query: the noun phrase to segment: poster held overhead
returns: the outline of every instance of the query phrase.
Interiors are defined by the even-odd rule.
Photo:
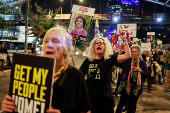
[[[137,37],[136,36],[137,29],[136,31],[137,27],[137,24],[136,23],[132,24],[117,24],[117,29],[118,35],[120,30],[122,33],[122,31],[127,33],[128,31],[129,35],[129,38],[133,37]]]
[[[150,51],[151,49],[151,43],[141,43],[141,52],[145,50],[146,50]]]
[[[119,34],[117,35],[113,35],[112,38],[113,36],[113,41],[112,48],[114,51],[118,51],[118,49],[122,49],[123,51],[124,47],[123,42]],[[129,33],[126,33],[125,39],[126,38],[128,45],[129,43]]]
[[[16,106],[15,110],[12,112],[27,113],[45,113],[47,109],[49,109],[51,105],[52,94],[52,90],[53,78],[54,73],[55,59],[53,58],[42,57],[38,56],[28,55],[24,54],[14,53],[13,58],[13,62],[11,70],[10,80],[9,95],[14,99],[11,101],[15,102]]]
[[[68,32],[73,36],[73,40],[74,39],[86,42],[89,34],[91,24],[95,9],[93,8],[86,7],[78,5],[73,4],[72,10],[71,12],[71,16],[69,24]]]
[[[162,41],[157,41],[157,49],[162,49]]]
[[[147,32],[147,42],[154,43],[155,41],[155,32]]]

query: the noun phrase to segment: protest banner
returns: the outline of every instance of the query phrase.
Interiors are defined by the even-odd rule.
[[[141,52],[145,50],[151,50],[151,43],[141,43]]]
[[[13,62],[11,70],[10,80],[9,95],[14,99],[11,101],[15,102],[16,106],[15,110],[12,112],[27,113],[45,113],[47,109],[49,109],[51,105],[52,93],[53,76],[55,63],[55,59],[54,58],[50,58],[38,56],[28,55],[24,54],[14,53],[13,56]]]
[[[136,23],[132,24],[117,24],[117,29],[118,35],[120,30],[122,32],[123,31],[127,33],[128,31],[129,35],[129,38],[134,37],[136,37],[137,28],[137,24]]]

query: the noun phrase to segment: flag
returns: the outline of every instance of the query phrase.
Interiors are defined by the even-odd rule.
[[[99,38],[99,32],[100,34],[99,28],[98,19],[96,19],[95,26],[95,38]]]

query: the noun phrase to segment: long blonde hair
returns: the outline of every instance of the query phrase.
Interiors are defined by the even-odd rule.
[[[106,60],[110,58],[111,56],[112,54],[113,56],[113,52],[111,44],[107,38],[101,37],[99,38],[94,38],[91,42],[89,48],[89,50],[87,56],[90,61],[93,61],[95,58],[95,47],[94,46],[97,39],[102,39],[104,41],[106,49],[105,48],[104,55],[104,60]]]

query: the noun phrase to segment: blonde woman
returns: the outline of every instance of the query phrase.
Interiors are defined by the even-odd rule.
[[[125,38],[125,33],[120,33],[120,37],[122,38],[125,48],[125,50],[124,48],[125,53],[124,55],[120,55],[118,56],[113,54],[113,52],[111,44],[107,38],[99,37],[101,38],[94,38],[91,42],[89,49],[89,51],[87,57],[83,63],[80,68],[80,71],[82,71],[85,77],[86,74],[86,81],[88,88],[90,99],[92,107],[92,113],[113,113],[114,102],[112,90],[110,81],[111,81],[109,74],[112,67],[112,66],[125,61],[126,60],[131,57],[130,54],[129,46]]]
[[[72,37],[66,31],[63,27],[59,26],[58,26],[48,30],[44,38],[43,45],[43,52],[44,56],[56,58],[56,62],[54,80],[53,89],[52,104],[51,108],[47,110],[47,112],[52,113],[84,113],[89,111],[90,109],[90,104],[89,97],[87,93],[87,90],[85,81],[82,73],[74,67],[68,64],[68,56],[70,53],[72,49]],[[2,103],[2,110],[8,112],[13,112],[13,109],[15,109],[15,103],[11,102],[12,98],[11,96],[6,95]]]

